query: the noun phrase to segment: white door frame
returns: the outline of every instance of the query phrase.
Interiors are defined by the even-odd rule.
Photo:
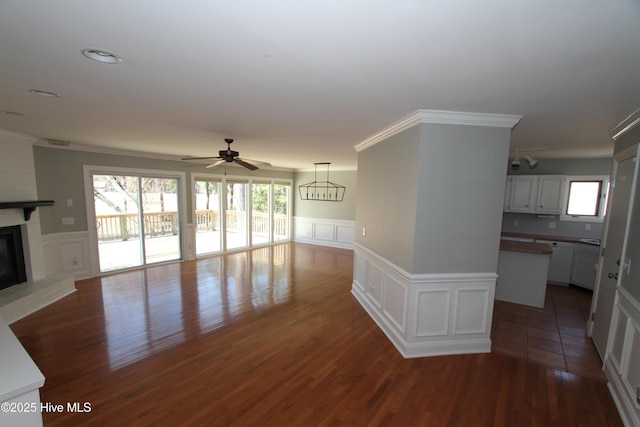
[[[184,257],[184,248],[187,247],[185,240],[186,231],[186,173],[177,171],[127,168],[106,166],[90,165],[83,165],[83,177],[85,193],[85,204],[87,219],[88,236],[89,246],[90,271],[92,276],[99,276],[103,274],[108,274],[100,272],[99,256],[94,198],[93,191],[93,175],[106,175],[111,174],[118,175],[141,176],[164,178],[176,178],[179,182],[178,204],[179,208],[178,220],[180,225],[181,245],[181,251],[183,259]]]
[[[590,312],[591,316],[587,323],[587,333],[593,340],[594,314],[597,318],[598,305],[600,294],[602,290],[601,285],[603,278],[610,271],[604,271],[605,266],[604,263],[605,254],[611,254],[611,251],[619,251],[623,259],[626,248],[628,235],[628,230],[631,219],[631,211],[633,207],[633,201],[638,174],[638,156],[639,146],[636,145],[615,155],[610,179],[612,183],[617,175],[619,163],[634,157],[636,158],[632,179],[629,204],[627,211],[623,244],[622,248],[612,248],[607,246],[610,226],[610,211],[615,200],[615,187],[613,190],[613,197],[610,197],[601,240],[603,245],[600,254],[598,264],[596,281],[593,294]],[[602,359],[605,360],[607,343],[603,343],[603,348],[596,347]],[[613,293],[617,293],[616,289]],[[609,331],[608,337],[611,335]],[[619,269],[618,274],[621,274]]]

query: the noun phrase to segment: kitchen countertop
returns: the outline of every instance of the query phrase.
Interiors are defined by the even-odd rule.
[[[574,243],[578,243],[587,244],[595,246],[600,246],[600,239],[583,239],[575,237],[554,236],[522,233],[507,232],[503,232],[500,234],[504,237],[509,237],[528,238],[536,240],[556,241],[561,242]]]
[[[500,251],[522,252],[529,253],[545,255],[550,255],[553,251],[551,245],[546,243],[529,242],[525,242],[508,240],[500,240]]]

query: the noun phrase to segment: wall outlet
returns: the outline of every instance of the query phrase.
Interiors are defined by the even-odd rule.
[[[516,218],[516,220],[513,220],[513,225],[514,227],[518,227],[519,226],[519,222]]]
[[[366,236],[366,227],[362,227],[362,236]]]
[[[589,224],[585,224],[584,227],[586,231],[590,231],[591,229],[591,225]]]
[[[67,206],[69,207],[73,206],[73,200],[71,199],[67,199]]]
[[[551,229],[555,229],[556,227],[556,222],[549,222],[548,224],[548,228]]]

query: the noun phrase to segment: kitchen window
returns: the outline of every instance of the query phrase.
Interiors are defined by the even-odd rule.
[[[566,221],[589,222],[603,222],[606,211],[607,198],[609,187],[609,176],[567,176],[565,182],[565,186],[563,210],[559,220]]]

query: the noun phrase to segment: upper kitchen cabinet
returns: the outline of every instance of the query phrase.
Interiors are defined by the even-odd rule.
[[[564,180],[564,176],[539,176],[537,202],[535,208],[535,210],[539,212],[559,214],[562,210]]]
[[[512,177],[508,177],[510,190],[510,194],[508,207],[507,211],[522,212],[532,212],[536,201],[536,194],[538,178],[534,176],[516,176]]]
[[[560,214],[562,208],[564,176],[557,176],[509,176],[507,179],[507,185],[508,193],[506,198],[509,202],[505,204],[505,211],[512,212],[535,213]]]

